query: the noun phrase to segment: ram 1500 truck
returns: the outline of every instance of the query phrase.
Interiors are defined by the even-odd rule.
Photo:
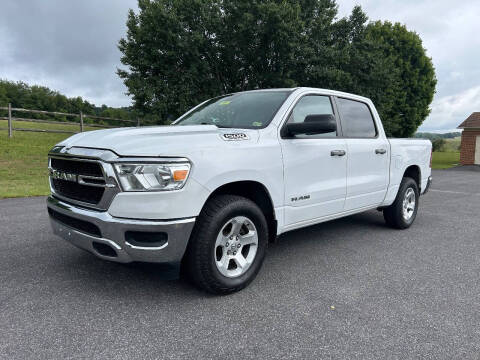
[[[314,88],[297,88],[247,91],[220,96],[201,103],[168,126],[109,129],[76,134],[55,146],[49,153],[51,195],[46,201],[54,233],[103,259],[121,262],[151,262],[180,263],[196,285],[212,293],[228,293],[242,289],[254,279],[264,260],[268,243],[284,232],[372,209],[381,209],[387,225],[402,230],[411,226],[417,214],[420,196],[428,190],[431,180],[431,144],[429,140],[406,139],[387,139],[376,109],[370,99],[346,93]]]

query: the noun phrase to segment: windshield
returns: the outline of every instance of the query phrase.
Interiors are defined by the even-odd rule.
[[[246,92],[222,96],[209,100],[179,121],[174,125],[197,125],[202,124],[215,125],[219,127],[234,128],[246,128],[250,129],[259,128],[264,128],[270,123],[277,111],[292,91],[259,91],[257,92]]]

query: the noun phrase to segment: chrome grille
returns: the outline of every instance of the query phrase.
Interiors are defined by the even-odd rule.
[[[51,181],[56,193],[71,199],[84,202],[95,205],[100,202],[104,192],[104,187],[82,185],[76,182],[69,181],[60,179],[52,179]]]
[[[66,159],[55,158],[51,158],[51,168],[69,173],[76,173],[82,175],[97,177],[104,177],[101,166],[98,162],[92,162],[78,161]]]
[[[113,171],[111,165],[98,160],[73,157],[68,157],[54,156],[49,158],[50,184],[53,195],[65,201],[84,206],[99,209],[106,210],[115,194],[119,192],[119,188],[113,175]]]

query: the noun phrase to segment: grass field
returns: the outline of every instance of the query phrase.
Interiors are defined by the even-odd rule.
[[[461,137],[455,137],[457,138],[445,139],[445,144],[440,150],[440,152],[459,152],[460,148],[461,141]]]
[[[16,131],[12,138],[8,138],[7,131],[3,130],[0,133],[0,198],[44,195],[49,194],[47,166],[47,153],[55,144],[70,136],[72,134],[41,133]],[[79,131],[79,126],[74,124],[70,125],[62,125],[24,122],[14,122],[12,127],[24,128],[47,129]],[[7,128],[7,120],[0,120],[0,129]],[[99,129],[93,128],[85,127],[85,130]]]
[[[433,155],[432,164],[432,168],[435,169],[445,169],[450,168],[459,164],[460,157],[460,153],[458,152],[434,152]]]
[[[446,139],[445,143],[440,150],[433,153],[432,166],[433,169],[443,169],[450,168],[454,166],[459,165],[460,155],[460,151],[461,137],[458,137],[450,139]]]

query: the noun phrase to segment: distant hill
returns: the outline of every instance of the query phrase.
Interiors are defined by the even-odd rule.
[[[416,138],[424,138],[432,140],[439,139],[452,139],[461,136],[461,132],[452,132],[440,134],[436,133],[421,132],[417,132],[414,136]]]

